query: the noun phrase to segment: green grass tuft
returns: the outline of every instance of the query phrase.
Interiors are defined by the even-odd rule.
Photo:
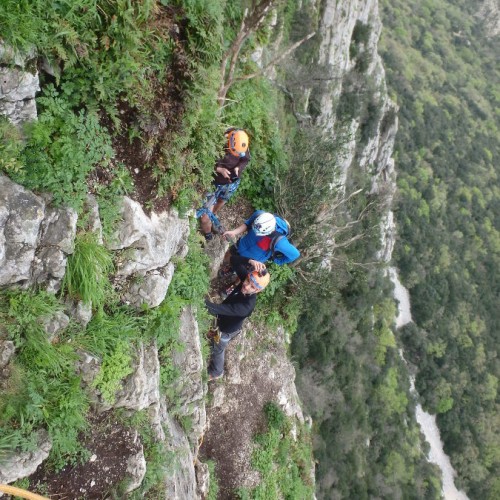
[[[112,272],[114,267],[110,252],[103,246],[98,243],[96,235],[92,233],[83,232],[76,236],[74,253],[68,259],[67,269],[63,282],[62,289],[68,292],[69,295],[82,301],[87,304],[91,303],[94,308],[102,307],[108,294],[111,290],[108,274]]]

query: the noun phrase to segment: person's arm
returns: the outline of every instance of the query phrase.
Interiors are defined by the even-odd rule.
[[[219,315],[246,318],[252,312],[251,301],[235,303],[225,304],[218,304],[205,300],[205,304],[209,313],[213,315]]]
[[[247,166],[250,160],[250,153],[251,152],[247,151],[246,156],[242,158],[239,159],[238,166],[234,169],[237,177],[240,178],[243,172]]]
[[[281,238],[277,243],[275,247],[275,253],[282,254],[273,260],[276,264],[281,265],[293,262],[300,256],[299,250],[289,242],[287,238]]]
[[[248,267],[250,259],[236,254],[230,256],[230,263],[232,268],[236,273],[241,281],[245,280],[248,274]]]
[[[223,235],[226,239],[232,238],[233,239],[247,231],[248,229],[247,225],[244,222],[243,224],[236,228],[236,229],[224,232]]]
[[[220,162],[218,161],[215,166],[215,172],[221,175],[225,178],[230,180],[231,178],[231,171],[218,163]]]

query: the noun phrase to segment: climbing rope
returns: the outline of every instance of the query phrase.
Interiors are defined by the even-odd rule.
[[[29,492],[23,489],[13,486],[0,484],[0,492],[18,496],[19,497],[29,500],[51,500],[46,497],[41,496],[37,494]]]

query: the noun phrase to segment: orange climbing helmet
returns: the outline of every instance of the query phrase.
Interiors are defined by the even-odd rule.
[[[249,140],[247,133],[241,129],[233,129],[228,132],[227,136],[228,140],[228,148],[231,154],[238,157],[245,157],[248,150]]]
[[[252,283],[253,285],[261,291],[269,284],[270,280],[270,276],[267,270],[265,269],[262,271],[253,271],[248,274],[247,277]]]

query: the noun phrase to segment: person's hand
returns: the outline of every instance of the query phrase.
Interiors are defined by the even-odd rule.
[[[229,180],[231,179],[231,174],[229,170],[223,167],[218,167],[217,170],[218,174],[219,173],[225,178]]]
[[[228,241],[234,240],[236,237],[238,233],[237,234],[237,230],[231,230],[223,233],[223,237]]]
[[[249,264],[253,267],[255,271],[260,272],[264,271],[266,268],[265,264],[261,262],[251,259],[248,260]]]
[[[237,167],[233,169],[233,176],[235,177],[239,177],[239,169],[240,171],[239,167]]]

